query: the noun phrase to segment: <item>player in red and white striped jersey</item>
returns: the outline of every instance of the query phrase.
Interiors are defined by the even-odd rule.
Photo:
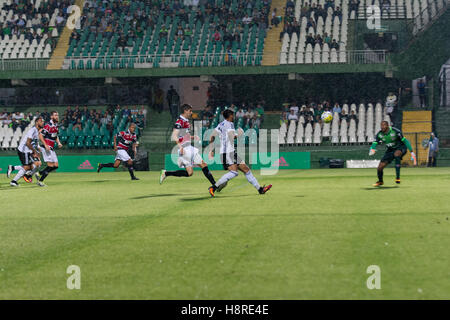
[[[185,170],[181,170],[171,171],[161,170],[160,179],[160,185],[168,176],[183,177],[190,177],[193,173],[193,167],[197,166],[201,168],[203,173],[208,180],[214,185],[215,181],[214,178],[207,165],[202,159],[200,155],[199,150],[191,145],[192,137],[190,133],[191,127],[189,120],[192,116],[192,106],[185,104],[181,107],[182,113],[175,123],[172,135],[172,139],[178,146],[178,166],[181,168],[185,168]]]
[[[39,181],[36,183],[40,186],[46,186],[42,183],[49,173],[57,169],[58,169],[58,159],[56,154],[54,150],[56,148],[56,144],[60,149],[62,146],[58,136],[59,128],[58,130],[59,115],[57,111],[52,111],[50,117],[50,121],[45,124],[39,135],[39,139],[44,147],[40,147],[41,152],[46,163],[47,167],[39,172]]]
[[[127,131],[122,131],[118,133],[114,137],[114,149],[116,152],[115,163],[104,163],[106,164],[99,163],[98,166],[97,172],[100,172],[101,169],[105,167],[111,167],[118,168],[121,162],[126,163],[132,181],[133,180],[139,180],[134,174],[133,161],[129,153],[133,151],[136,156],[137,141],[137,137],[135,133],[136,125],[135,123],[131,123]]]

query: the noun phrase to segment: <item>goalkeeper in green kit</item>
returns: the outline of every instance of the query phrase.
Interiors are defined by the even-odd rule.
[[[395,181],[398,185],[400,182],[400,174],[401,160],[408,150],[411,152],[411,159],[416,166],[417,162],[416,157],[412,149],[410,142],[405,138],[400,130],[390,126],[387,121],[381,121],[381,130],[376,135],[376,140],[373,142],[369,152],[370,156],[375,154],[377,145],[381,143],[386,143],[387,149],[377,168],[378,180],[373,186],[377,187],[383,185],[383,171],[386,166],[394,160],[395,160],[396,179]]]

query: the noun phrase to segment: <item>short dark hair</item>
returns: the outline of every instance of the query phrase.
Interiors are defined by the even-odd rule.
[[[192,108],[192,106],[188,104],[183,104],[181,107],[181,109],[183,113],[188,110],[191,110]]]
[[[384,120],[380,123],[386,123],[389,127],[389,122],[385,120]]]
[[[129,124],[129,127],[134,126],[136,126],[136,123],[132,122]]]
[[[50,116],[52,116],[56,113],[58,113],[58,111],[54,111],[56,110],[50,112]]]
[[[36,123],[38,121],[41,120],[45,121],[43,117],[42,116],[38,116],[35,120]]]
[[[230,109],[228,109],[223,112],[223,116],[226,120],[227,119],[232,115],[235,113]]]

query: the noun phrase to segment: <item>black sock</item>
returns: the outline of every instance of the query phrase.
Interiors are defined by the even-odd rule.
[[[209,170],[208,166],[207,166],[203,168],[202,167],[202,171],[206,178],[210,181],[212,185],[216,185],[214,184],[216,183],[214,178],[212,174]]]
[[[175,171],[166,171],[165,175],[168,176],[186,177],[189,177],[189,175],[186,170],[179,170]]]
[[[381,182],[383,182],[383,170],[377,170],[378,177],[378,181]]]
[[[401,159],[399,157],[395,157],[395,162],[396,178],[399,179],[400,179],[400,173],[401,163]]]
[[[49,172],[50,167],[46,167],[46,168],[39,172],[39,173],[41,177],[39,181],[42,181],[40,182],[44,181],[45,177],[46,178],[50,171]]]
[[[39,173],[41,176],[41,177],[39,181],[43,182],[42,181],[47,177],[50,172],[55,170],[59,168],[57,167],[51,167],[47,166],[44,170],[39,172]]]
[[[100,164],[101,167],[114,167],[114,163],[106,163],[104,164]]]
[[[135,178],[134,171],[134,169],[132,165],[127,167],[129,168],[128,169],[130,176],[132,179]]]

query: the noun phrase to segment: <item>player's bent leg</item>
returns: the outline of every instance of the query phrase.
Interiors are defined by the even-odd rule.
[[[11,186],[18,186],[18,180],[24,176],[26,172],[27,171],[32,167],[25,165],[21,167],[20,168],[18,174],[16,175],[10,183]]]
[[[215,185],[216,181],[215,180],[206,163],[202,160],[200,164],[198,165],[200,166],[205,177],[208,179],[211,184],[211,185]]]
[[[134,172],[133,162],[131,159],[127,161],[127,167],[132,181],[133,180],[139,180],[139,178],[135,177]]]
[[[377,170],[378,181],[374,184],[372,185],[377,187],[382,185],[384,184],[383,179],[383,171],[385,167],[388,164],[385,162],[380,162],[378,167]]]
[[[396,177],[395,183],[400,184],[400,175],[401,161],[403,154],[401,150],[396,150],[394,154],[395,163]]]
[[[225,174],[213,185],[209,188],[210,195],[213,196],[214,196],[214,192],[218,189],[219,186],[238,176],[238,172],[231,169],[232,165],[231,167],[230,165],[230,171]],[[234,166],[235,168],[237,167],[235,166]]]

